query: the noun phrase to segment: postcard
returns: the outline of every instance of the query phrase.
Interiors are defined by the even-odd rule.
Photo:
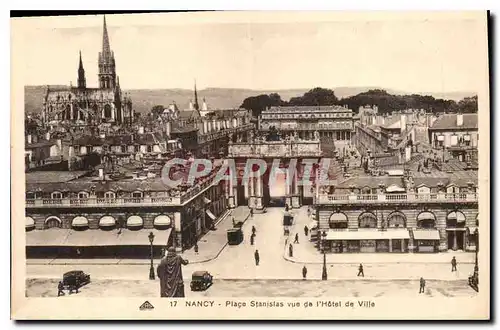
[[[489,109],[488,12],[192,12],[180,13],[120,14],[11,18],[12,144],[12,295],[11,318],[18,320],[130,319],[365,320],[485,320],[490,318]]]

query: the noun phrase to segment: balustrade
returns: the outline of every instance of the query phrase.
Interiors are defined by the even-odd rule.
[[[450,202],[454,203],[467,202],[477,202],[478,198],[476,193],[462,194],[415,194],[411,193],[409,194],[381,194],[377,195],[373,194],[347,194],[343,195],[339,194],[320,194],[316,201],[319,204],[356,204],[385,203],[417,202]]]

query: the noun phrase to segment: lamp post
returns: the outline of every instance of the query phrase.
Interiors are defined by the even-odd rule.
[[[151,250],[151,262],[150,266],[149,279],[151,280],[155,280],[155,277],[153,263],[153,246],[154,236],[156,236],[152,233],[154,232],[150,232],[150,233],[148,236],[150,244]]]
[[[478,274],[478,259],[479,241],[479,233],[478,228],[475,229],[476,245],[475,261],[474,272],[476,274]]]
[[[323,231],[321,235],[322,237],[322,239],[323,261],[322,280],[327,280],[327,276],[326,259],[326,235],[327,237],[326,231]]]

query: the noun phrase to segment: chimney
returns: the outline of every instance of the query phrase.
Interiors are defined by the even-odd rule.
[[[33,135],[29,134],[27,136],[27,143],[30,144],[32,143],[32,136]]]
[[[104,179],[104,170],[103,168],[99,168],[99,180],[103,181]]]
[[[99,136],[101,139],[105,139],[106,135],[104,132],[101,132]]]
[[[144,127],[142,126],[140,126],[138,130],[139,135],[140,134],[144,134]]]
[[[45,138],[46,136],[46,140],[50,140],[51,136],[50,132],[47,132]]]
[[[456,123],[458,127],[463,126],[463,114],[459,113],[457,113]]]

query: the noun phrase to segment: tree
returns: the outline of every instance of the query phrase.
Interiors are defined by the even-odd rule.
[[[156,105],[152,107],[151,112],[155,118],[161,115],[163,112],[165,108],[163,105]]]
[[[334,105],[338,103],[338,99],[335,95],[333,90],[317,87],[307,92],[301,97],[297,97],[291,98],[289,104],[296,106],[325,106]]]
[[[273,93],[269,95],[263,94],[256,96],[249,97],[245,99],[240,107],[249,110],[251,110],[254,117],[258,117],[262,111],[268,107],[275,106],[281,106],[287,104],[281,98],[279,94]]]
[[[478,111],[478,99],[477,94],[476,96],[470,97],[466,97],[458,102],[458,106],[457,106],[459,111],[465,113],[477,113]]]

